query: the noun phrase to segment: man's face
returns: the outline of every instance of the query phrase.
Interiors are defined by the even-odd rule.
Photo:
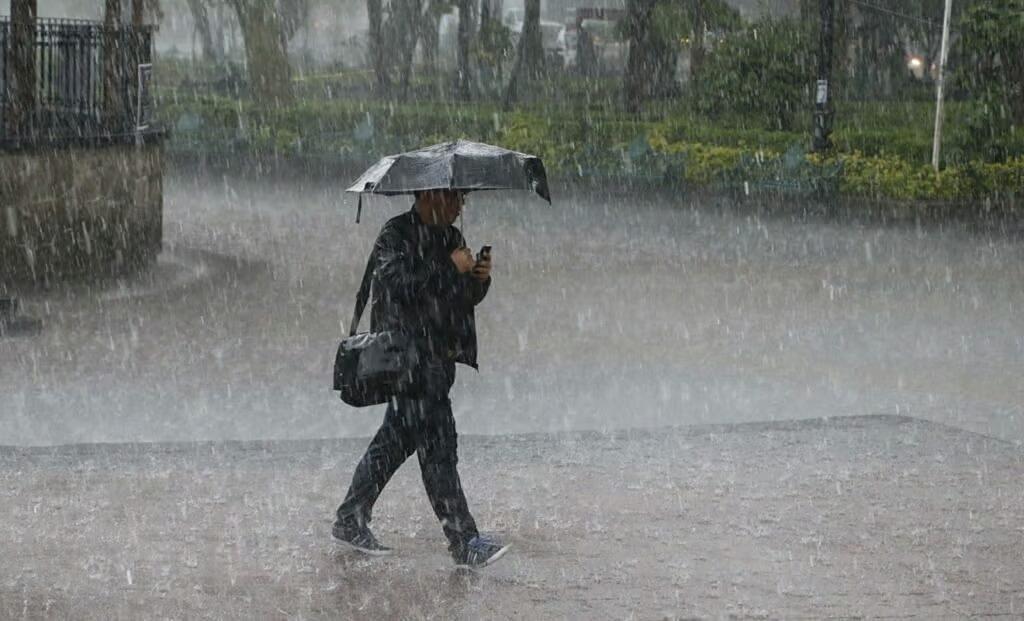
[[[454,223],[460,215],[465,202],[465,193],[453,190],[439,190],[427,193],[426,198],[430,203],[436,224],[441,225],[450,225]]]

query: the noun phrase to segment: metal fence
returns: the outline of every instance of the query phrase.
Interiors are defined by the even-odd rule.
[[[33,68],[26,74],[31,98],[18,97],[15,85],[17,66],[15,44],[10,17],[0,17],[0,146],[23,145],[44,142],[85,142],[116,139],[133,134],[139,123],[139,67],[151,61],[152,27],[123,27],[108,29],[102,23],[67,19],[36,19],[30,59]]]

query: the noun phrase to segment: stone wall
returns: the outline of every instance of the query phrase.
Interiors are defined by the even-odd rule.
[[[0,283],[36,282],[73,277],[107,276],[131,271],[150,264],[160,251],[162,240],[162,146],[158,143],[139,146],[123,145],[0,153]]]

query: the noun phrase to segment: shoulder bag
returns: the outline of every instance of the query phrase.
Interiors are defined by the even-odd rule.
[[[371,251],[359,290],[348,337],[342,340],[338,346],[334,364],[333,389],[339,391],[341,400],[355,408],[386,403],[393,396],[410,392],[419,360],[418,352],[413,341],[407,334],[397,331],[363,332],[357,334],[358,326],[370,294],[372,276],[375,266],[375,253]]]

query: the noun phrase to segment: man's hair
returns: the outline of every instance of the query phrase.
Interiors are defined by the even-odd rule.
[[[436,193],[453,192],[464,195],[468,193],[468,192],[464,190],[443,188],[436,188],[434,189],[418,190],[414,190],[413,194],[415,199],[419,199],[423,195],[430,193]]]

